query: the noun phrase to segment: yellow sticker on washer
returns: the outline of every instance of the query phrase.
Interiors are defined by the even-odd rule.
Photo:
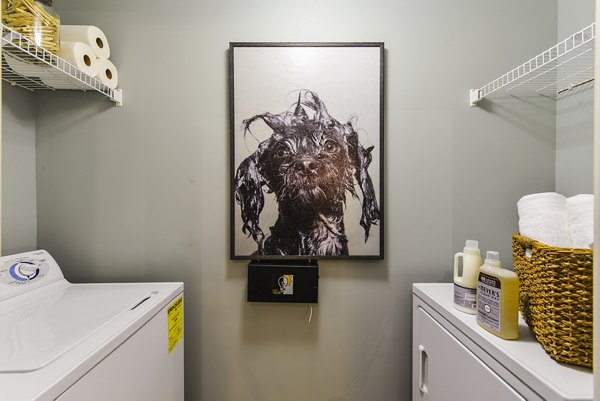
[[[170,353],[176,346],[183,337],[183,296],[179,296],[168,308],[168,352]]]

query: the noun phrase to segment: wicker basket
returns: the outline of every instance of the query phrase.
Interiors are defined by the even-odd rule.
[[[573,249],[548,246],[524,236],[514,234],[512,243],[514,271],[518,275],[520,284],[520,308],[524,319],[546,352],[556,361],[587,367],[592,367],[593,356],[592,349],[593,333],[592,312],[593,278],[593,251],[589,249]]]

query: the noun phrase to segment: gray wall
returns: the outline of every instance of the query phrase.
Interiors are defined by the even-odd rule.
[[[556,191],[566,196],[570,196],[581,193],[593,193],[593,82],[565,93],[557,100],[556,153]],[[557,40],[561,41],[594,22],[595,0],[558,0],[558,35]]]
[[[479,239],[482,250],[498,249],[505,264],[510,265],[510,235],[517,230],[516,201],[526,193],[555,190],[555,102],[545,99],[500,98],[482,102],[479,108],[468,108],[468,88],[478,87],[554,43],[556,37],[557,3],[540,0],[370,1],[203,1],[181,0],[171,2],[62,0],[56,2],[65,23],[94,24],[106,31],[124,91],[125,107],[117,108],[91,94],[67,93],[37,96],[37,155],[38,245],[52,252],[71,281],[184,281],[186,290],[186,399],[211,401],[406,400],[410,397],[411,366],[411,282],[451,281],[451,259],[467,239]],[[384,41],[386,45],[385,203],[386,207],[386,257],[384,261],[322,261],[320,275],[320,300],[309,323],[307,305],[262,305],[245,303],[246,263],[228,261],[229,200],[227,85],[227,50],[229,41]]]
[[[35,148],[36,128],[35,111],[36,103],[34,95],[22,89],[3,83],[2,120],[2,243],[2,254],[11,254],[37,249],[36,173],[36,167],[35,163],[36,153]]]

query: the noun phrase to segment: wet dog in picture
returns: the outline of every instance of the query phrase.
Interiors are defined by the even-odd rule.
[[[362,191],[362,213],[360,224],[364,229],[366,243],[371,225],[379,223],[380,213],[372,181],[368,171],[372,158],[373,146],[365,148],[359,143],[358,135],[354,127],[355,122],[352,118],[346,123],[341,123],[328,114],[325,105],[314,92],[304,90],[299,93],[298,102],[288,111],[279,114],[263,113],[243,121],[244,136],[251,131],[252,124],[261,119],[273,132],[271,136],[259,144],[258,149],[238,165],[234,180],[235,200],[241,207],[242,231],[257,242],[259,255],[316,255],[340,256],[349,255],[348,242],[344,226],[344,214],[347,192],[355,201],[360,200],[355,188],[356,182]],[[267,237],[260,226],[260,217],[265,201],[264,192],[274,193],[278,208],[278,216]]]

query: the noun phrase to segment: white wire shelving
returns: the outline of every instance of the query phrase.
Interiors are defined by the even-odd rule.
[[[470,106],[476,106],[479,101],[494,94],[502,93],[516,95],[522,95],[537,94],[556,97],[563,93],[594,80],[594,54],[595,22],[587,27],[577,32],[566,39],[496,79],[478,89],[470,89]]]
[[[1,41],[2,49],[2,79],[14,86],[20,87],[30,91],[66,89],[85,91],[93,90],[103,94],[118,106],[122,106],[122,90],[110,88],[97,79],[86,74],[71,64],[3,24]]]

